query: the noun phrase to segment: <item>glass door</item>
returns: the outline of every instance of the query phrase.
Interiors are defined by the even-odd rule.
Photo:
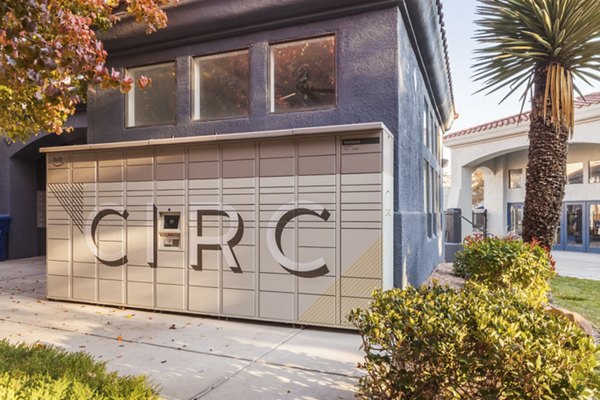
[[[587,221],[589,222],[589,226],[587,228],[588,233],[587,242],[587,252],[596,252],[600,253],[600,202],[595,203],[588,203],[588,212],[589,212]]]
[[[565,205],[565,216],[564,239],[565,249],[571,251],[584,251],[584,242],[583,238],[584,234],[584,220],[583,215],[584,211],[584,207],[583,203],[571,203]]]
[[[563,237],[563,235],[565,231],[564,226],[565,228],[565,208],[564,203],[563,205],[558,226],[553,246],[553,250],[565,250],[565,241]]]
[[[508,203],[508,214],[507,229],[507,233],[511,235],[522,236],[523,207],[523,203]]]

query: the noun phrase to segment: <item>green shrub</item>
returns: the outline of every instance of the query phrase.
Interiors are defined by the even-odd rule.
[[[376,292],[370,309],[352,311],[349,317],[362,334],[365,361],[359,366],[368,373],[360,380],[358,396],[367,399],[532,399],[576,399],[593,398],[599,387],[594,370],[597,364],[595,357],[598,351],[590,338],[570,322],[548,314],[544,310],[516,296],[509,290],[490,291],[480,284],[469,282],[464,290],[457,292],[440,286],[390,290],[386,292]]]
[[[457,275],[483,284],[492,289],[501,288],[512,289],[518,292],[526,299],[534,304],[541,304],[547,301],[547,294],[549,290],[549,281],[555,274],[552,260],[550,253],[536,243],[526,243],[519,239],[479,238],[470,238],[465,241],[464,250],[457,253],[454,265]]]
[[[23,400],[35,399],[44,400],[135,400],[158,399],[157,389],[149,384],[146,377],[120,376],[115,372],[108,372],[104,363],[95,362],[90,355],[83,353],[70,353],[56,348],[39,345],[20,345],[14,346],[4,341],[0,341],[0,399]]]

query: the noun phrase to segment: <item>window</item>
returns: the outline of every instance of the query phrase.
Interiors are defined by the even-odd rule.
[[[223,54],[199,57],[194,59],[193,100],[194,120],[210,120],[241,117],[249,116],[249,54],[246,50]]]
[[[434,168],[430,164],[430,172],[429,177],[431,188],[429,193],[431,198],[430,201],[430,229],[434,237],[437,233],[437,193],[436,176]]]
[[[589,166],[589,183],[600,183],[600,161],[590,161]]]
[[[523,170],[521,169],[513,169],[509,170],[509,188],[511,189],[522,188],[523,186]]]
[[[428,134],[429,116],[429,109],[427,101],[425,99],[424,103],[423,122],[423,145],[427,147],[429,147],[428,138],[429,138]]]
[[[433,114],[430,114],[429,138],[429,142],[430,144],[429,148],[433,154],[437,153],[436,152],[435,148],[436,144],[435,137],[435,124]]]
[[[521,236],[522,232],[523,208],[523,203],[508,203],[508,224],[507,231],[516,235]]]
[[[435,133],[436,147],[436,151],[435,155],[438,163],[438,166],[442,167],[442,142],[441,135],[442,131],[438,124],[436,122]]]
[[[439,173],[436,172],[435,179],[435,188],[436,188],[434,213],[435,212],[437,216],[436,232],[439,233],[442,229],[442,215],[441,211],[442,207],[441,202],[442,201],[441,197],[440,184],[441,182]]]
[[[175,123],[175,92],[176,88],[175,79],[175,64],[172,62],[163,64],[127,69],[126,74],[132,77],[136,82],[141,76],[145,76],[151,79],[151,83],[143,91],[135,84],[126,96],[126,126],[129,127],[150,125],[169,124]]]
[[[336,83],[335,64],[335,36],[324,37],[273,45],[271,46],[270,77],[271,99],[271,112],[282,112],[299,111],[333,107],[336,102],[335,87]]]
[[[571,163],[567,165],[567,184],[583,184],[583,163]]]
[[[432,196],[433,198],[431,179],[431,169],[427,160],[424,160],[423,178],[424,196],[424,211],[426,227],[427,234],[428,238],[433,236],[432,221],[433,223],[432,208]]]

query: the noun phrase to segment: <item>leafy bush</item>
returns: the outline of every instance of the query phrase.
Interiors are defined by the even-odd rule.
[[[553,261],[549,252],[536,243],[526,243],[519,239],[513,239],[485,238],[478,237],[466,239],[463,251],[457,253],[454,266],[457,274],[462,277],[482,283],[492,289],[499,288],[513,289],[533,304],[541,304],[547,301],[547,294],[549,290],[549,280],[555,276]]]
[[[120,376],[115,372],[108,372],[104,363],[95,362],[90,355],[83,353],[71,353],[58,349],[41,345],[22,345],[14,346],[4,341],[0,341],[0,399],[23,400],[29,399],[50,400],[113,400],[122,399],[135,400],[158,399],[156,388],[149,384],[146,377]]]
[[[463,291],[456,291],[438,286],[374,292],[374,301],[368,310],[352,310],[349,319],[360,330],[366,355],[361,367],[368,373],[360,380],[358,396],[367,399],[532,399],[575,399],[592,398],[597,392],[599,385],[595,372],[597,350],[591,338],[569,322],[544,312],[543,308],[535,306],[514,295],[514,291],[503,289],[492,291],[477,283],[469,282]]]

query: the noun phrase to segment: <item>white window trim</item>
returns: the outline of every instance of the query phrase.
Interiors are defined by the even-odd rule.
[[[245,54],[250,57],[249,49],[233,51],[203,56],[198,56],[193,58],[192,77],[191,81],[192,87],[192,121],[203,121],[200,108],[200,87],[201,83],[200,74],[200,61],[202,60],[223,58],[231,56],[241,55]],[[233,117],[229,117],[210,119],[205,120],[217,120],[235,118],[243,118],[240,116],[235,116]],[[250,72],[248,75],[248,86],[250,89]],[[248,109],[247,117],[250,113],[250,109]]]
[[[134,82],[131,90],[126,94],[125,109],[125,118],[126,128],[133,128],[141,126],[135,124],[135,98],[134,94],[136,89],[135,88],[136,82]],[[131,71],[142,71],[152,69],[159,67],[169,65],[173,65],[176,72],[176,65],[174,61],[170,61],[164,63],[154,64],[136,67],[126,68],[124,73],[128,76],[132,76]],[[177,90],[177,81],[175,78],[175,90]]]
[[[326,34],[321,36],[296,39],[284,42],[274,43],[270,43],[268,46],[268,70],[269,68],[268,75],[269,79],[268,83],[269,111],[271,113],[287,113],[311,111],[329,109],[337,106],[338,100],[337,98],[338,94],[338,74],[337,67],[338,63],[337,56],[337,34]],[[280,46],[292,45],[300,43],[306,43],[317,42],[326,39],[330,39],[333,38],[334,44],[334,97],[334,104],[321,107],[305,109],[279,111],[275,110],[275,66],[274,49]]]

